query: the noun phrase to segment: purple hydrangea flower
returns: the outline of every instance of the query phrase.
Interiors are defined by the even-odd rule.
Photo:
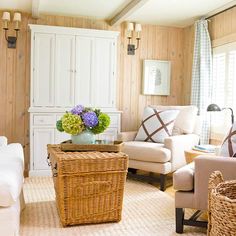
[[[83,118],[84,123],[86,127],[90,127],[91,128],[95,127],[98,123],[98,119],[95,112],[91,111],[84,113],[82,118]]]
[[[84,106],[80,105],[76,105],[71,111],[71,113],[75,115],[79,115],[83,113],[82,112],[84,111]]]

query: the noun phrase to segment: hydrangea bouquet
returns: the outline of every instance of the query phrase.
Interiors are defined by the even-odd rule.
[[[63,132],[65,132],[72,135],[77,135],[83,132],[84,131],[90,131],[94,134],[98,134],[104,132],[106,129],[110,124],[110,118],[107,114],[103,113],[98,109],[88,108],[90,107],[85,107],[81,105],[77,105],[70,111],[65,113],[61,119],[57,121],[56,126],[58,131]]]

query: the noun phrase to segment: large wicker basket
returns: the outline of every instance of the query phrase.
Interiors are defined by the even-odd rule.
[[[209,182],[209,197],[208,201],[209,206],[208,227],[208,236],[236,236],[236,180],[228,181],[223,182],[223,177],[220,171],[214,171],[210,177]]]
[[[126,179],[128,164],[128,156],[123,153],[90,152],[62,152],[59,145],[48,145],[48,152],[53,174],[54,185],[55,189],[57,206],[61,222],[63,226],[81,224],[111,222],[121,221],[121,216],[123,201],[124,186]]]

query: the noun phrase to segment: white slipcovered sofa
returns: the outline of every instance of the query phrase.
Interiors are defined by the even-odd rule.
[[[0,236],[15,236],[19,235],[20,219],[20,213],[24,206],[24,199],[22,189],[24,179],[23,175],[24,167],[24,157],[22,145],[15,143],[7,145],[7,138],[0,135]]]
[[[156,173],[160,174],[160,189],[165,192],[166,186],[165,181],[167,173],[171,173],[185,165],[186,163],[184,151],[191,149],[195,145],[199,144],[200,123],[197,114],[198,109],[194,106],[156,106],[152,105],[151,107],[161,111],[168,110],[179,110],[179,113],[175,121],[173,130],[172,135],[164,140],[164,143],[159,143],[140,141],[136,141],[135,138],[137,131],[122,132],[118,135],[118,139],[124,141],[123,152],[129,155],[129,168],[131,168],[131,171],[135,173],[137,169],[149,172]]]

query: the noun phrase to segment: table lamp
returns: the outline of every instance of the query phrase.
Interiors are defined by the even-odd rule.
[[[231,108],[222,108],[222,109],[216,104],[210,104],[209,106],[208,104],[207,111],[211,112],[216,111],[221,111],[227,109],[229,109],[231,112],[231,121],[233,125],[234,121],[234,116],[233,109]]]

